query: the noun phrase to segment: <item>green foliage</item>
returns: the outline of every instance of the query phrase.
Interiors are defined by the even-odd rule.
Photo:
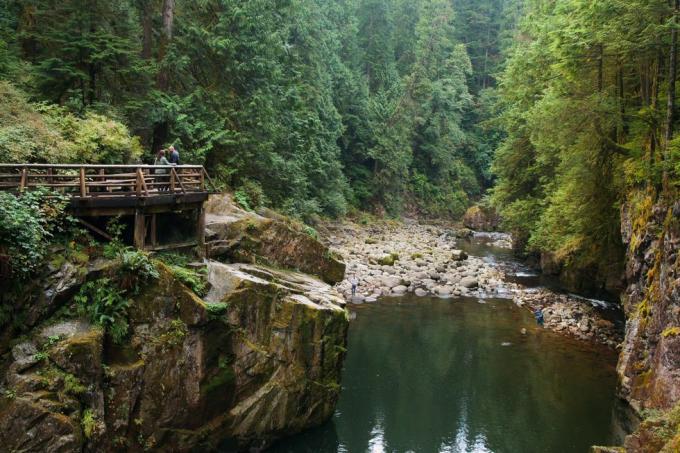
[[[64,389],[65,393],[75,396],[79,396],[84,394],[88,389],[79,381],[77,377],[67,372],[64,376]]]
[[[206,295],[208,288],[205,269],[197,270],[177,265],[168,265],[174,277],[192,290],[193,292],[202,297]]]
[[[664,173],[670,186],[678,181],[676,139],[663,143],[667,80],[668,71],[658,67],[667,63],[670,51],[669,30],[664,25],[671,16],[667,5],[639,0],[625,2],[610,0],[595,3],[573,0],[562,2],[528,2],[520,28],[522,39],[514,40],[497,94],[501,125],[506,135],[495,156],[493,169],[497,179],[491,199],[513,232],[524,252],[553,252],[562,263],[577,268],[595,268],[599,274],[594,278],[604,281],[608,272],[623,261],[623,249],[620,234],[620,207],[630,192],[642,187],[657,189],[664,185]]]
[[[109,278],[105,277],[94,281],[88,282],[82,286],[79,292],[74,298],[79,315],[89,318],[92,322],[105,328],[107,332],[115,343],[120,343],[127,335],[129,326],[128,323],[127,310],[130,304],[130,300],[124,295],[124,292]]]
[[[212,319],[218,319],[228,311],[229,306],[227,303],[217,302],[207,302],[206,305],[208,316]]]
[[[43,265],[50,243],[56,235],[67,231],[71,224],[71,220],[64,212],[69,198],[45,189],[32,190],[16,196],[8,192],[0,192],[0,256],[5,256],[12,276],[21,279],[27,278]]]
[[[85,435],[86,439],[90,439],[96,430],[97,424],[96,418],[92,410],[88,408],[83,411],[81,425],[82,423],[83,434]]]
[[[320,215],[341,216],[355,208],[400,214],[407,203],[430,215],[456,216],[492,182],[488,170],[492,150],[499,137],[496,128],[479,126],[493,114],[494,96],[476,95],[493,84],[493,74],[499,69],[502,36],[511,29],[514,15],[506,13],[516,2],[508,0],[357,0],[337,2],[260,0],[249,2],[210,0],[195,2],[110,2],[11,0],[0,10],[0,78],[10,79],[21,91],[4,82],[0,87],[0,161],[27,161],[119,163],[138,160],[142,155],[140,143],[149,150],[176,143],[185,163],[205,163],[220,186],[235,188],[235,200],[247,210],[269,205],[307,221]],[[172,37],[164,35],[161,7],[172,4]],[[130,137],[129,131],[139,134],[140,140]]]
[[[126,125],[100,114],[88,112],[81,117],[76,116],[63,107],[44,104],[35,104],[28,102],[26,95],[8,82],[0,81],[0,162],[68,163],[72,162],[87,163],[119,164],[137,160],[143,151],[138,138],[131,137]]]
[[[312,227],[307,225],[304,225],[303,228],[304,232],[309,236],[314,239],[318,240],[319,239],[319,235],[317,231]]]
[[[128,247],[122,250],[119,254],[120,269],[123,273],[122,284],[123,289],[132,290],[133,294],[138,294],[140,290],[140,285],[146,283],[152,279],[158,279],[160,275],[155,265],[147,252]]]

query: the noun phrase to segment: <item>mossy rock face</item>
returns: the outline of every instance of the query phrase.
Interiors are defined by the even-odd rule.
[[[0,398],[0,444],[9,451],[81,451],[86,440],[82,427],[82,414],[87,409],[94,416],[103,416],[102,383],[102,363],[103,331],[85,321],[60,321],[38,330],[25,342],[14,347],[12,355],[14,362],[10,363],[2,380],[7,389]],[[103,439],[98,425],[93,425],[88,442],[94,447]],[[27,362],[25,355],[37,350],[33,361]]]
[[[159,263],[159,279],[151,280],[132,301],[128,310],[130,331],[121,344],[112,343],[100,328],[80,319],[51,320],[30,332],[0,364],[2,388],[0,395],[0,444],[11,451],[27,448],[32,451],[187,451],[210,450],[225,442],[242,449],[267,444],[285,433],[294,433],[319,424],[331,417],[339,394],[340,373],[345,353],[348,318],[342,297],[324,282],[302,273],[247,264],[229,264],[211,263],[209,277],[212,288],[205,302],[172,277],[171,271]]]
[[[677,302],[680,298],[680,249],[680,219],[674,213],[675,203],[654,202],[648,194],[641,192],[630,194],[628,202],[621,209],[622,237],[627,248],[626,263],[626,280],[629,285],[622,295],[623,307],[627,317],[626,334],[617,368],[621,381],[622,394],[631,402],[642,409],[669,410],[680,402],[680,336],[676,335],[680,321],[680,312],[677,308]]]
[[[345,265],[340,259],[315,237],[294,221],[276,216],[269,218],[243,211],[229,204],[229,200],[222,199],[221,204],[214,200],[208,203],[206,225],[206,238],[210,257],[224,261],[257,264],[263,264],[295,270],[318,276],[327,283],[334,284],[344,279]]]
[[[476,205],[469,208],[463,216],[463,223],[466,227],[476,231],[495,231],[499,228],[501,219],[500,217],[494,208]]]

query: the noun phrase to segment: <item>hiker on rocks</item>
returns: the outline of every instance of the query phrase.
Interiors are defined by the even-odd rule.
[[[537,324],[542,327],[544,326],[544,316],[542,310],[539,308],[537,308],[533,313],[536,319]]]
[[[169,148],[170,155],[168,160],[171,165],[180,165],[180,158],[178,150],[177,150],[173,144]]]
[[[156,158],[154,162],[154,166],[168,166],[171,164],[165,156],[167,152],[162,148],[158,153]],[[168,170],[164,168],[158,168],[154,170],[154,174],[158,176],[159,174],[161,177],[156,179],[159,179],[165,182],[165,176],[168,172]],[[159,185],[158,188],[161,191],[168,190],[169,186],[165,185]]]
[[[354,297],[356,296],[356,292],[359,282],[356,276],[354,274],[350,280],[351,286],[352,297]]]

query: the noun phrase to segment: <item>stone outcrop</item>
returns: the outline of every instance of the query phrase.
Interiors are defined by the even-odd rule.
[[[339,393],[340,372],[345,352],[348,318],[342,298],[324,283],[301,273],[268,269],[257,265],[211,263],[209,272],[212,288],[205,301],[183,286],[159,263],[161,277],[135,298],[129,309],[130,337],[120,345],[111,343],[100,328],[80,319],[57,320],[31,332],[26,340],[15,345],[6,364],[0,397],[0,445],[9,450],[63,452],[132,450],[189,451],[196,448],[213,449],[222,444],[223,449],[261,448],[276,438],[322,423],[332,415]]]
[[[497,231],[500,226],[501,218],[494,208],[476,205],[469,208],[463,216],[463,223],[466,227],[476,231]]]
[[[211,197],[206,206],[206,238],[209,256],[216,259],[238,262],[258,263],[298,270],[302,272],[318,276],[326,282],[332,284],[339,282],[344,278],[345,264],[315,237],[315,232],[307,227],[295,223],[290,220],[276,216],[265,217],[255,213],[244,211],[231,202],[227,195],[217,195]]]
[[[332,416],[340,391],[340,375],[345,353],[349,319],[344,300],[332,287],[313,276],[282,268],[287,262],[274,253],[268,236],[264,244],[255,250],[260,258],[246,263],[207,261],[206,269],[209,291],[203,299],[177,279],[172,269],[156,261],[159,277],[150,279],[130,301],[126,309],[127,335],[117,344],[103,328],[79,316],[74,297],[83,283],[103,276],[114,279],[122,275],[115,261],[83,263],[74,274],[61,266],[48,272],[50,279],[36,283],[33,293],[46,302],[19,335],[10,336],[0,360],[0,451],[98,452],[103,451],[258,451],[280,438],[320,424]],[[331,266],[327,249],[317,241],[297,267],[311,267],[313,261]],[[309,245],[296,232],[287,237],[290,253]],[[14,316],[29,317],[34,311],[30,304],[18,304]],[[266,225],[267,219],[255,218],[262,223],[258,232],[279,231],[285,227]],[[256,256],[234,252],[229,261]],[[256,237],[254,230],[237,240],[246,241]],[[252,261],[278,263],[275,269]],[[226,213],[233,207],[223,206]]]
[[[680,215],[674,213],[673,206],[652,205],[651,200],[645,198],[622,209],[622,235],[628,247],[626,274],[628,286],[623,297],[623,304],[627,316],[626,337],[618,369],[624,395],[637,408],[671,409],[680,399],[680,257]],[[680,202],[676,202],[677,210],[680,211]]]
[[[650,197],[642,194],[634,194],[628,203],[622,207],[622,236],[627,247],[626,276],[628,285],[622,299],[627,319],[625,339],[618,366],[622,394],[639,412],[660,414],[643,421],[638,431],[626,439],[625,447],[628,452],[642,453],[662,451],[680,451],[680,437],[677,433],[680,424],[680,201],[654,203]]]

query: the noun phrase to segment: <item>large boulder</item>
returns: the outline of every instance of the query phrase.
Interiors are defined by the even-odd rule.
[[[501,219],[497,212],[493,208],[476,205],[469,208],[464,215],[463,219],[463,223],[466,227],[476,231],[495,231],[499,228]]]
[[[128,309],[129,335],[120,345],[108,340],[100,328],[80,319],[50,321],[32,330],[0,364],[0,441],[3,451],[42,451],[67,452],[98,451],[192,451],[221,449],[261,449],[275,439],[322,423],[332,415],[340,391],[340,374],[345,353],[348,316],[342,297],[328,285],[313,277],[295,272],[276,270],[257,265],[209,263],[210,292],[204,301],[173,277],[170,270],[159,264],[160,277],[150,283],[131,303]]]
[[[332,284],[342,281],[345,273],[345,265],[340,258],[318,239],[314,230],[284,217],[276,216],[265,217],[255,213],[245,211],[239,208],[225,195],[215,195],[206,204],[206,243],[209,257],[225,261],[256,263],[291,269],[318,276],[326,282]]]

